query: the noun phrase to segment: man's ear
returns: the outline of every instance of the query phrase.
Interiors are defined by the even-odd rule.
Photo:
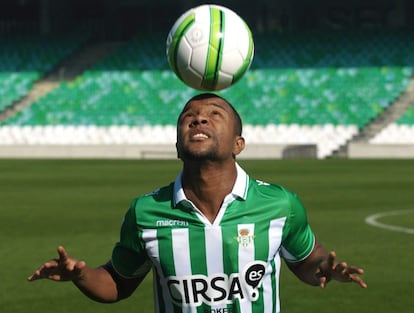
[[[235,155],[235,156],[239,154],[244,150],[245,146],[245,139],[241,136],[237,136],[234,144],[233,151],[233,155]]]

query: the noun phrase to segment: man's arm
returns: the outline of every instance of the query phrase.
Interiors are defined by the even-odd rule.
[[[95,301],[108,303],[115,302],[130,296],[141,282],[144,277],[129,279],[121,277],[113,268],[111,262],[108,263],[95,269],[88,267],[84,261],[79,261],[70,257],[64,248],[60,246],[57,249],[59,257],[46,262],[39,267],[32,275],[28,277],[29,282],[41,279],[49,279],[55,281],[71,281],[87,296]]]
[[[314,248],[310,255],[302,261],[298,262],[286,262],[291,271],[300,279],[308,284],[325,288],[328,282],[333,279],[342,282],[354,282],[358,284],[364,289],[368,286],[360,276],[364,273],[363,269],[353,266],[348,266],[346,262],[337,262],[335,252],[328,253],[318,241],[316,241]]]

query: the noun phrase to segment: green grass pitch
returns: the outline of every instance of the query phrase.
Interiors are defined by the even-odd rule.
[[[37,313],[54,312],[111,313],[152,312],[152,298],[151,275],[132,297],[117,304],[98,304],[86,298],[70,283],[58,283],[47,281],[27,282],[26,277],[45,260],[56,256],[56,245],[64,245],[72,256],[85,260],[90,266],[97,266],[108,260],[114,243],[117,239],[122,217],[133,197],[174,180],[181,167],[180,161],[102,160],[0,160],[0,258],[1,262],[0,299],[1,311],[7,313]],[[251,176],[262,180],[281,184],[298,194],[307,208],[309,220],[316,235],[326,248],[335,250],[339,258],[364,268],[368,289],[360,289],[357,285],[332,283],[324,290],[301,283],[283,266],[281,277],[281,290],[282,312],[291,313],[307,312],[330,313],[350,312],[379,313],[413,313],[414,309],[412,294],[414,283],[414,234],[392,231],[371,226],[364,221],[367,216],[385,211],[413,209],[412,214],[384,217],[380,222],[414,229],[414,223],[414,160],[267,160],[263,161],[241,160],[241,164]]]

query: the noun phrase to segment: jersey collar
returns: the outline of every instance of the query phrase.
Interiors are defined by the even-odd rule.
[[[246,172],[236,163],[237,177],[231,193],[234,198],[239,198],[243,200],[246,200],[248,188],[248,182],[249,178]],[[180,172],[176,179],[174,183],[174,207],[182,201],[188,201],[183,190],[181,180],[182,176],[182,172]]]

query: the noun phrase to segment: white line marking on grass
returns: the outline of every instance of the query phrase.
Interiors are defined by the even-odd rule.
[[[379,222],[378,219],[388,216],[393,216],[414,213],[414,209],[408,209],[406,210],[400,210],[390,211],[374,214],[369,216],[365,218],[365,222],[370,225],[384,229],[392,231],[402,232],[410,234],[414,234],[414,228],[405,227],[401,226],[387,224]]]

